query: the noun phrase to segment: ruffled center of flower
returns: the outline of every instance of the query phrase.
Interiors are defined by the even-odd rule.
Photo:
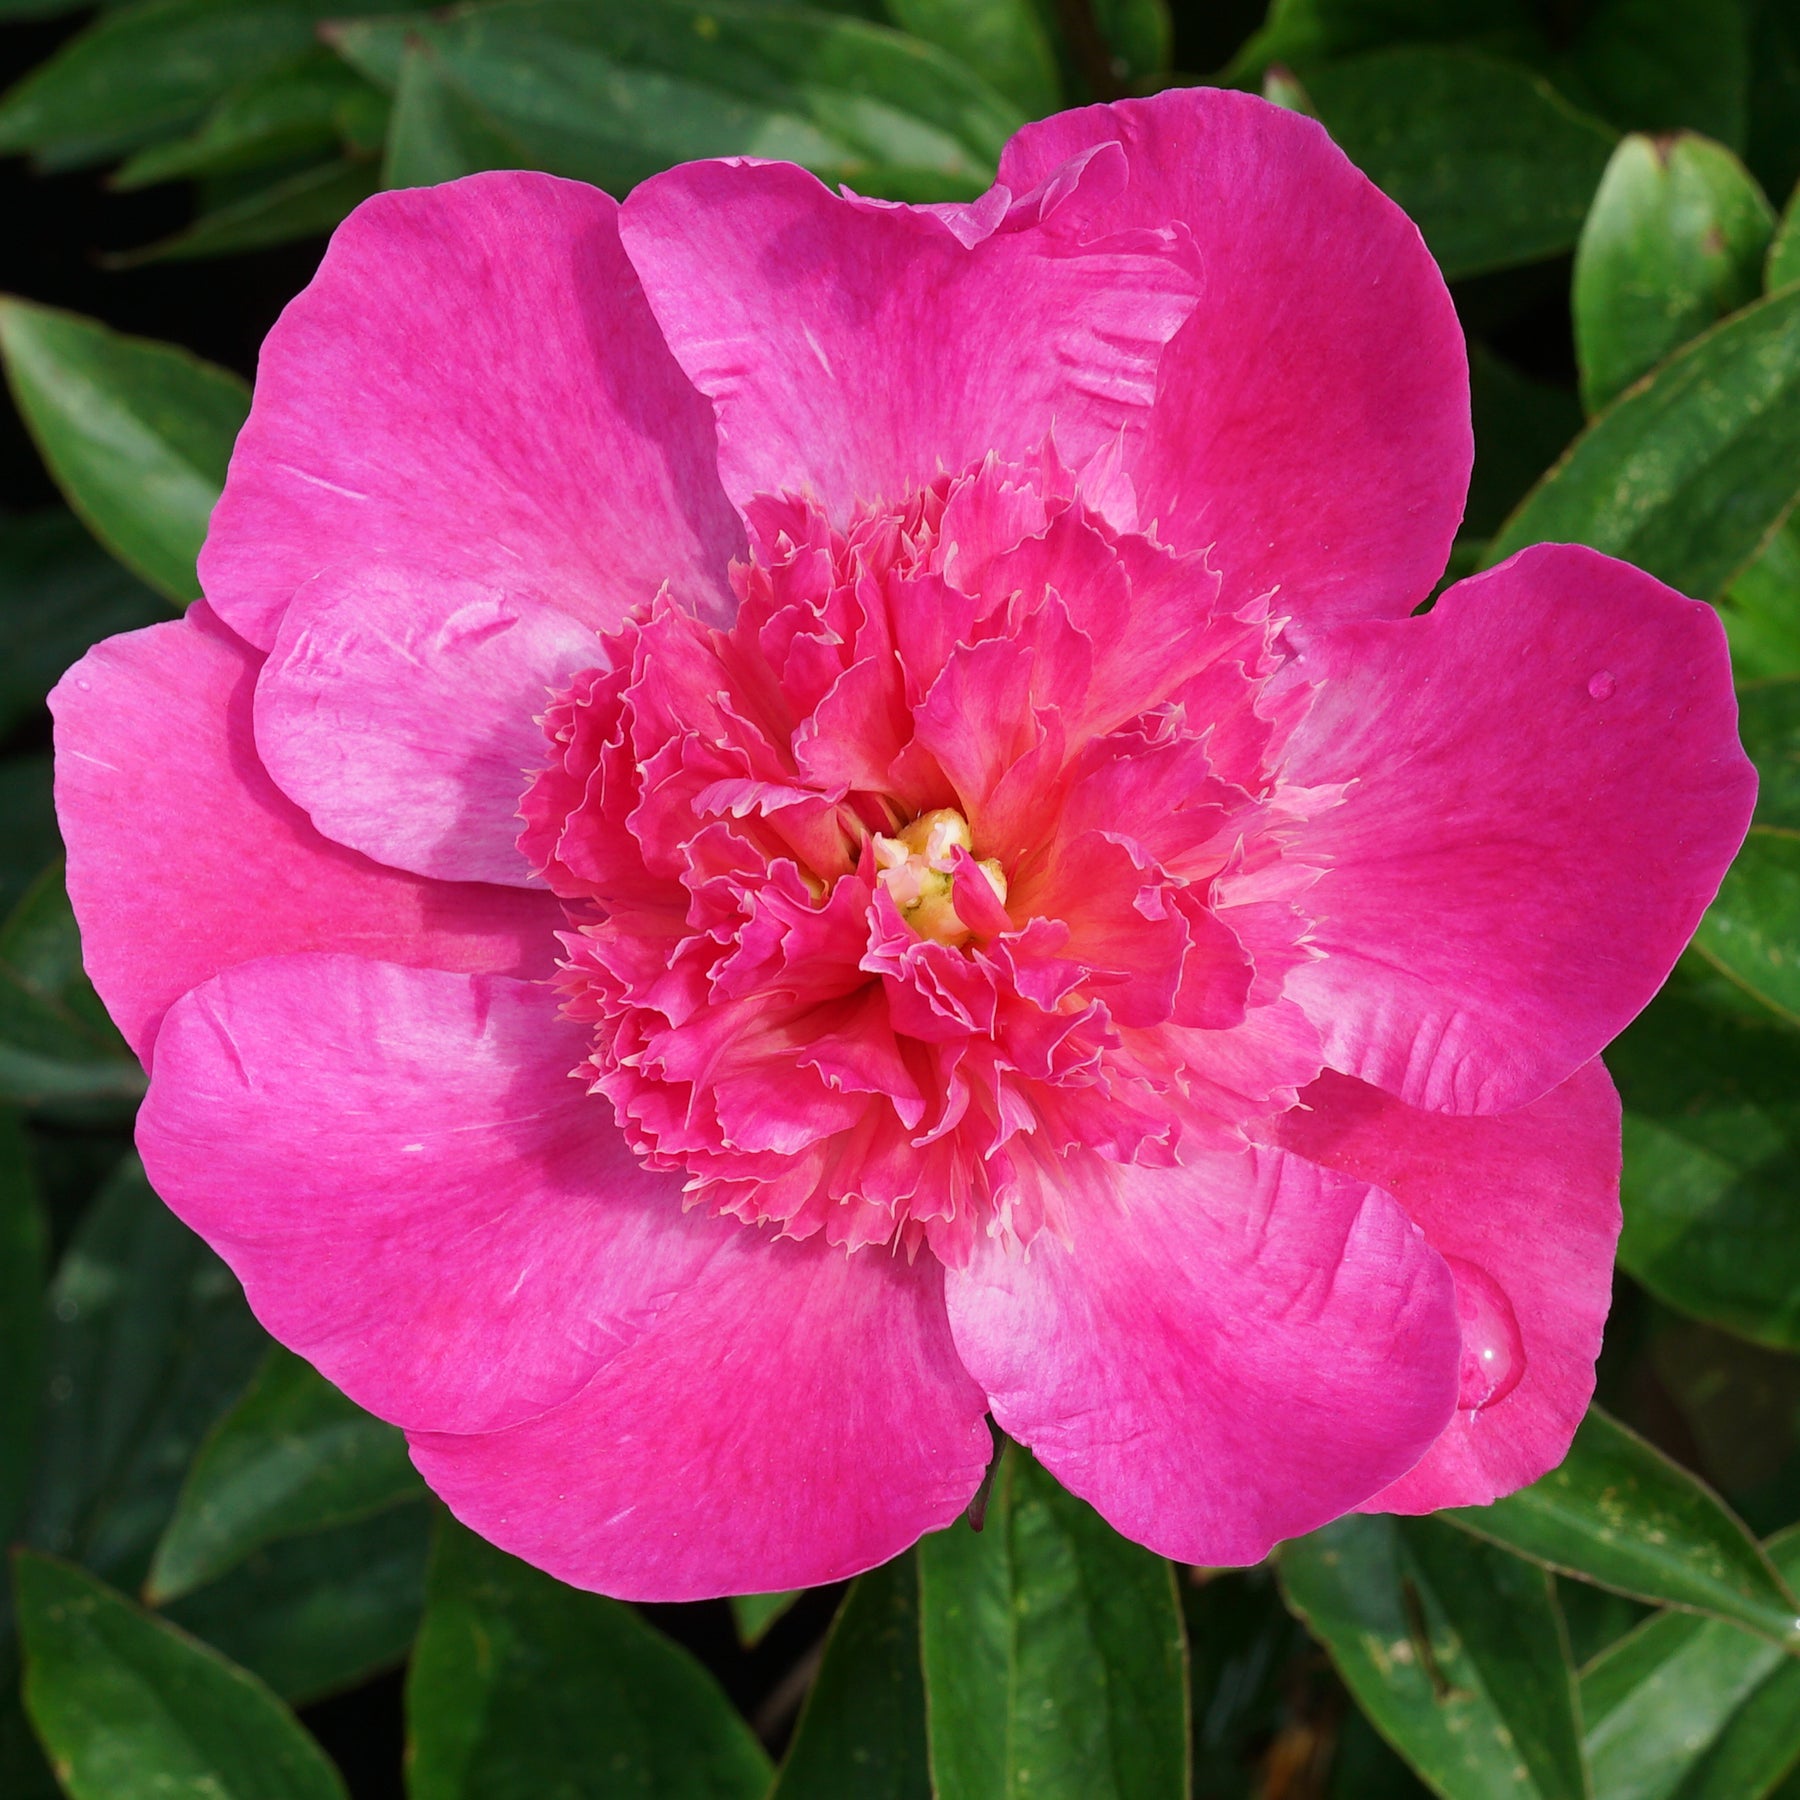
[[[1319,1068],[1316,1039],[1281,993],[1286,973],[1309,956],[1298,899],[1315,876],[1288,853],[1295,820],[1337,798],[1283,784],[1279,756],[1309,697],[1284,660],[1266,604],[1226,611],[1206,562],[1106,525],[1048,451],[1031,466],[984,464],[837,527],[801,499],[768,497],[750,508],[752,559],[733,570],[740,611],[729,631],[706,627],[661,597],[603,642],[601,658],[548,709],[549,762],[526,793],[521,848],[566,903],[564,1010],[594,1031],[581,1071],[649,1166],[683,1172],[692,1203],[853,1247],[893,1242],[959,1263],[982,1232],[1022,1240],[1060,1225],[1067,1194],[1114,1163],[1170,1162],[1185,1137],[1219,1137],[1292,1096]]]

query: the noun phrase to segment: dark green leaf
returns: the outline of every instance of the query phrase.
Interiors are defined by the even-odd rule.
[[[241,0],[145,0],[102,17],[14,87],[0,103],[0,152],[32,151],[45,168],[66,168],[101,160],[195,124],[214,101],[232,88],[308,56],[317,23],[337,10],[329,0],[268,0],[253,6]]]
[[[853,1795],[859,1800],[932,1800],[927,1754],[924,1693],[921,1673],[918,1580],[913,1554],[909,1553],[857,1579],[847,1595],[827,1640],[824,1656],[769,1800],[836,1800]]]
[[[1032,0],[888,0],[887,10],[896,26],[936,46],[970,69],[1031,118],[1056,111],[1061,98],[1055,52]]]
[[[342,1525],[424,1494],[401,1431],[369,1416],[295,1354],[275,1345],[244,1395],[216,1425],[187,1473],[174,1516],[157,1545],[146,1594],[156,1604],[214,1580],[253,1551],[281,1537]]]
[[[1523,68],[1453,49],[1406,48],[1375,52],[1301,72],[1321,118],[1347,154],[1414,218],[1446,276],[1452,279],[1554,255],[1573,246],[1615,140],[1609,128],[1576,111],[1540,78]]]
[[[426,1616],[407,1680],[411,1800],[587,1800],[603,1771],[606,1792],[640,1794],[655,1800],[761,1800],[770,1778],[768,1759],[706,1671],[624,1604],[565,1587],[444,1519],[431,1565]]]
[[[1666,1612],[1647,1621],[1583,1671],[1581,1690],[1588,1748],[1600,1800],[1760,1800],[1800,1756],[1800,1660],[1720,1620]],[[1790,1579],[1800,1578],[1800,1532],[1789,1532],[1768,1545],[1772,1556]]]
[[[1800,1348],[1800,1042],[1763,1012],[1760,1022],[1735,1017],[1703,1002],[1685,965],[1642,1017],[1606,1053],[1625,1106],[1622,1265],[1653,1294],[1686,1313],[1776,1347]]]
[[[47,864],[60,859],[62,848],[53,803],[53,759],[48,750],[0,759],[0,911],[9,916],[39,879]]]
[[[1747,24],[1742,0],[1593,0],[1559,72],[1565,74],[1571,91],[1582,95],[1603,116],[1626,129],[1657,132],[1691,128],[1740,150],[1745,145],[1749,53]]]
[[[1789,676],[1748,685],[1739,695],[1739,730],[1744,749],[1756,765],[1759,781],[1755,815],[1756,824],[1800,832],[1800,676]]]
[[[430,185],[476,171],[529,162],[532,154],[507,134],[448,74],[436,49],[428,43],[417,43],[408,48],[399,69],[382,173],[382,184],[391,188]]]
[[[1790,198],[1770,244],[1764,272],[1764,285],[1770,293],[1800,279],[1800,186]]]
[[[240,379],[173,346],[120,334],[80,316],[12,299],[0,301],[0,344],[15,399],[50,471],[78,514],[119,559],[176,602],[191,600],[200,594],[194,563],[223,482],[232,444],[248,410],[249,392]]]
[[[1441,1518],[1567,1575],[1576,1575],[1637,1598],[1730,1619],[1779,1643],[1800,1646],[1800,1612],[1762,1548],[1704,1483],[1595,1406],[1586,1415],[1564,1464],[1529,1487],[1489,1506],[1447,1510]]]
[[[1303,64],[1404,44],[1461,44],[1528,59],[1544,49],[1542,30],[1525,0],[1347,0],[1274,0],[1264,26],[1242,46],[1226,74],[1233,82],[1259,78],[1270,63]]]
[[[16,1116],[0,1110],[0,1545],[12,1541],[26,1503],[39,1423],[43,1340],[42,1301],[46,1252],[46,1229],[24,1132]]]
[[[16,1649],[9,1632],[6,1642],[0,1645],[0,1792],[9,1800],[64,1800],[64,1795],[48,1765],[24,1710]],[[10,1613],[11,1600],[7,1594],[4,1608]]]
[[[26,1704],[71,1800],[156,1800],[183,1793],[214,1800],[344,1800],[345,1790],[330,1761],[265,1685],[175,1628],[141,1611],[86,1572],[49,1558],[23,1553],[16,1562],[18,1613],[27,1657]]]
[[[729,1602],[740,1642],[747,1647],[755,1647],[772,1627],[801,1597],[805,1589],[764,1594],[732,1596]]]
[[[1731,645],[1733,666],[1741,681],[1800,674],[1800,526],[1791,516],[1784,526],[1775,532],[1759,556],[1735,578],[1719,605]]]
[[[223,1578],[162,1608],[166,1615],[258,1675],[293,1705],[350,1687],[405,1658],[423,1613],[433,1510],[412,1503],[351,1524],[275,1542],[255,1552]]]
[[[1567,390],[1528,377],[1474,339],[1469,344],[1472,407],[1476,452],[1462,532],[1479,537],[1489,536],[1582,427],[1582,412]]]
[[[1491,564],[1535,542],[1581,542],[1633,562],[1685,593],[1712,599],[1760,552],[1800,493],[1800,290],[1792,289],[1753,303],[1695,338],[1593,422],[1508,521],[1487,552]]]
[[[1685,132],[1671,137],[1627,136],[1614,152],[1584,225],[1576,253],[1573,308],[1584,405],[1595,413],[1699,331],[1758,296],[1763,261],[1774,227],[1774,214],[1751,176],[1730,150]]]
[[[234,1278],[220,1260],[154,1197],[133,1157],[98,1196],[57,1269],[48,1295],[47,1396],[37,1483],[27,1527],[30,1543],[79,1558],[122,1586],[137,1586],[174,1505],[183,1472],[211,1424],[243,1389],[268,1345]]]
[[[1323,1644],[1366,1713],[1435,1789],[1458,1800],[1586,1799],[1587,1789],[1567,1642],[1546,1572],[1431,1519],[1352,1516],[1282,1547],[1279,1568],[1290,1601]]]
[[[1800,177],[1800,8],[1791,0],[1751,0],[1747,8],[1752,20],[1752,38],[1747,161],[1770,195],[1786,194]]]
[[[1122,88],[1154,80],[1169,69],[1173,42],[1173,25],[1167,0],[1090,0],[1094,19],[1109,56],[1113,78]]]
[[[1654,1611],[1644,1603],[1576,1579],[1558,1577],[1553,1584],[1569,1636],[1573,1659],[1579,1668],[1586,1665],[1637,1626]]]
[[[82,970],[78,931],[66,896],[60,862],[42,873],[0,926],[0,1100],[29,1106],[135,1102],[144,1090],[143,1071],[110,1021]]]
[[[1724,879],[1717,897],[1705,915],[1693,941],[1696,950],[1723,973],[1792,1024],[1800,1025],[1800,834],[1755,825]]]
[[[1066,1493],[1024,1451],[1009,1445],[996,1475],[982,1533],[961,1523],[925,1538],[919,1546],[923,1652],[928,1695],[932,1775],[937,1800],[988,1800],[993,1794],[1029,1793],[1044,1800],[1162,1800],[1185,1791],[1188,1756],[1186,1642],[1169,1564],[1119,1536],[1083,1502]]]
[[[986,186],[1004,140],[1022,119],[1006,100],[934,45],[865,21],[791,6],[674,0],[649,9],[626,0],[499,0],[414,22],[361,21],[332,28],[332,41],[354,66],[384,87],[397,88],[408,49],[428,48],[436,59],[435,79],[464,103],[446,143],[463,136],[471,160],[499,158],[591,181],[620,194],[648,175],[688,158],[745,153],[791,160],[867,191],[913,199],[967,197]],[[423,166],[397,154],[392,174],[450,166],[440,146]],[[415,103],[440,117],[447,103],[430,94]]]
[[[96,545],[77,520],[60,508],[0,520],[0,737],[37,715],[46,694],[65,669],[99,639],[168,617],[167,606]]]
[[[183,230],[154,244],[107,259],[109,267],[128,268],[159,261],[191,260],[236,253],[329,232],[380,186],[374,162],[358,156],[336,158],[287,176],[205,211]]]

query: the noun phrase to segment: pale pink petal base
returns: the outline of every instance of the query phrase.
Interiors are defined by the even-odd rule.
[[[268,776],[256,754],[251,710],[261,657],[198,603],[185,618],[105,641],[67,673],[50,699],[56,722],[56,803],[68,855],[68,888],[81,927],[86,970],[130,1044],[147,1060],[162,1012],[181,995],[232,964],[277,953],[328,949],[441,969],[539,975],[551,970],[562,913],[550,896],[479,884],[430,881],[389,869],[326,840]]]
[[[1407,1470],[1442,1431],[1456,1403],[1459,1339],[1450,1271],[1390,1196],[1275,1150],[1195,1156],[1187,1168],[1119,1171],[1116,1207],[1093,1195],[1074,1215],[1072,1245],[1041,1233],[1022,1257],[988,1241],[966,1269],[949,1273],[945,1292],[958,1353],[990,1395],[995,1420],[1124,1534],[1178,1560],[1217,1566],[1256,1563],[1276,1541],[1313,1529],[1363,1501]]]
[[[877,1248],[848,1255],[816,1238],[796,1244],[738,1225],[704,1274],[565,1406],[509,1431],[484,1436],[412,1435],[414,1462],[459,1518],[492,1541],[570,1583],[628,1599],[664,1601],[810,1586],[848,1577],[897,1554],[925,1532],[949,1524],[973,1497],[992,1451],[982,1394],[958,1363],[945,1322],[940,1265],[926,1255],[911,1265]]]
[[[559,1018],[548,986],[411,969],[344,956],[289,956],[243,965],[210,981],[169,1010],[137,1131],[140,1150],[156,1191],[232,1265],[263,1323],[372,1413],[405,1426],[477,1431],[521,1421],[569,1399],[603,1363],[637,1338],[742,1228],[682,1211],[679,1178],[645,1172],[613,1126],[609,1107],[569,1076],[585,1049],[582,1030]]]
[[[1611,1297],[1612,1261],[1619,1232],[1620,1108],[1611,1081],[1597,1060],[1532,1105],[1495,1117],[1457,1118],[1418,1111],[1364,1084],[1330,1073],[1303,1094],[1303,1106],[1268,1122],[1272,1139],[1313,1162],[1382,1187],[1395,1196],[1457,1275],[1464,1340],[1462,1403],[1445,1432],[1415,1467],[1366,1503],[1366,1509],[1418,1514],[1446,1506],[1485,1504],[1531,1482],[1561,1462],[1593,1392],[1595,1362]]]

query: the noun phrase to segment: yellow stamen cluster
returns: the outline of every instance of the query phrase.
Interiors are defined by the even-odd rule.
[[[926,813],[902,829],[896,837],[874,836],[873,847],[878,866],[877,880],[887,889],[900,913],[921,937],[949,944],[960,944],[971,934],[952,904],[955,851],[974,848],[968,822],[954,809],[942,808]],[[977,863],[998,899],[1004,904],[1009,890],[1006,878],[998,859],[986,858]]]

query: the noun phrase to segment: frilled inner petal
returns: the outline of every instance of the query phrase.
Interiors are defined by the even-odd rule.
[[[1185,1142],[1232,1134],[1318,1073],[1318,1039],[1281,992],[1286,971],[1308,955],[1298,903],[1315,874],[1286,853],[1295,824],[1339,792],[1292,789],[1273,769],[1308,700],[1303,686],[1270,683],[1280,662],[1266,608],[1222,611],[1207,562],[1113,530],[1083,504],[1067,471],[1047,448],[1026,465],[988,460],[837,526],[806,502],[766,497],[749,506],[754,555],[735,571],[740,610],[730,630],[714,629],[662,598],[604,641],[604,656],[556,698],[545,720],[552,757],[526,794],[521,848],[570,909],[562,971],[565,1011],[593,1032],[584,1074],[650,1167],[684,1172],[692,1203],[849,1247],[897,1241],[961,1265],[978,1239],[1062,1234],[1079,1151],[1130,1164],[1168,1165]]]

